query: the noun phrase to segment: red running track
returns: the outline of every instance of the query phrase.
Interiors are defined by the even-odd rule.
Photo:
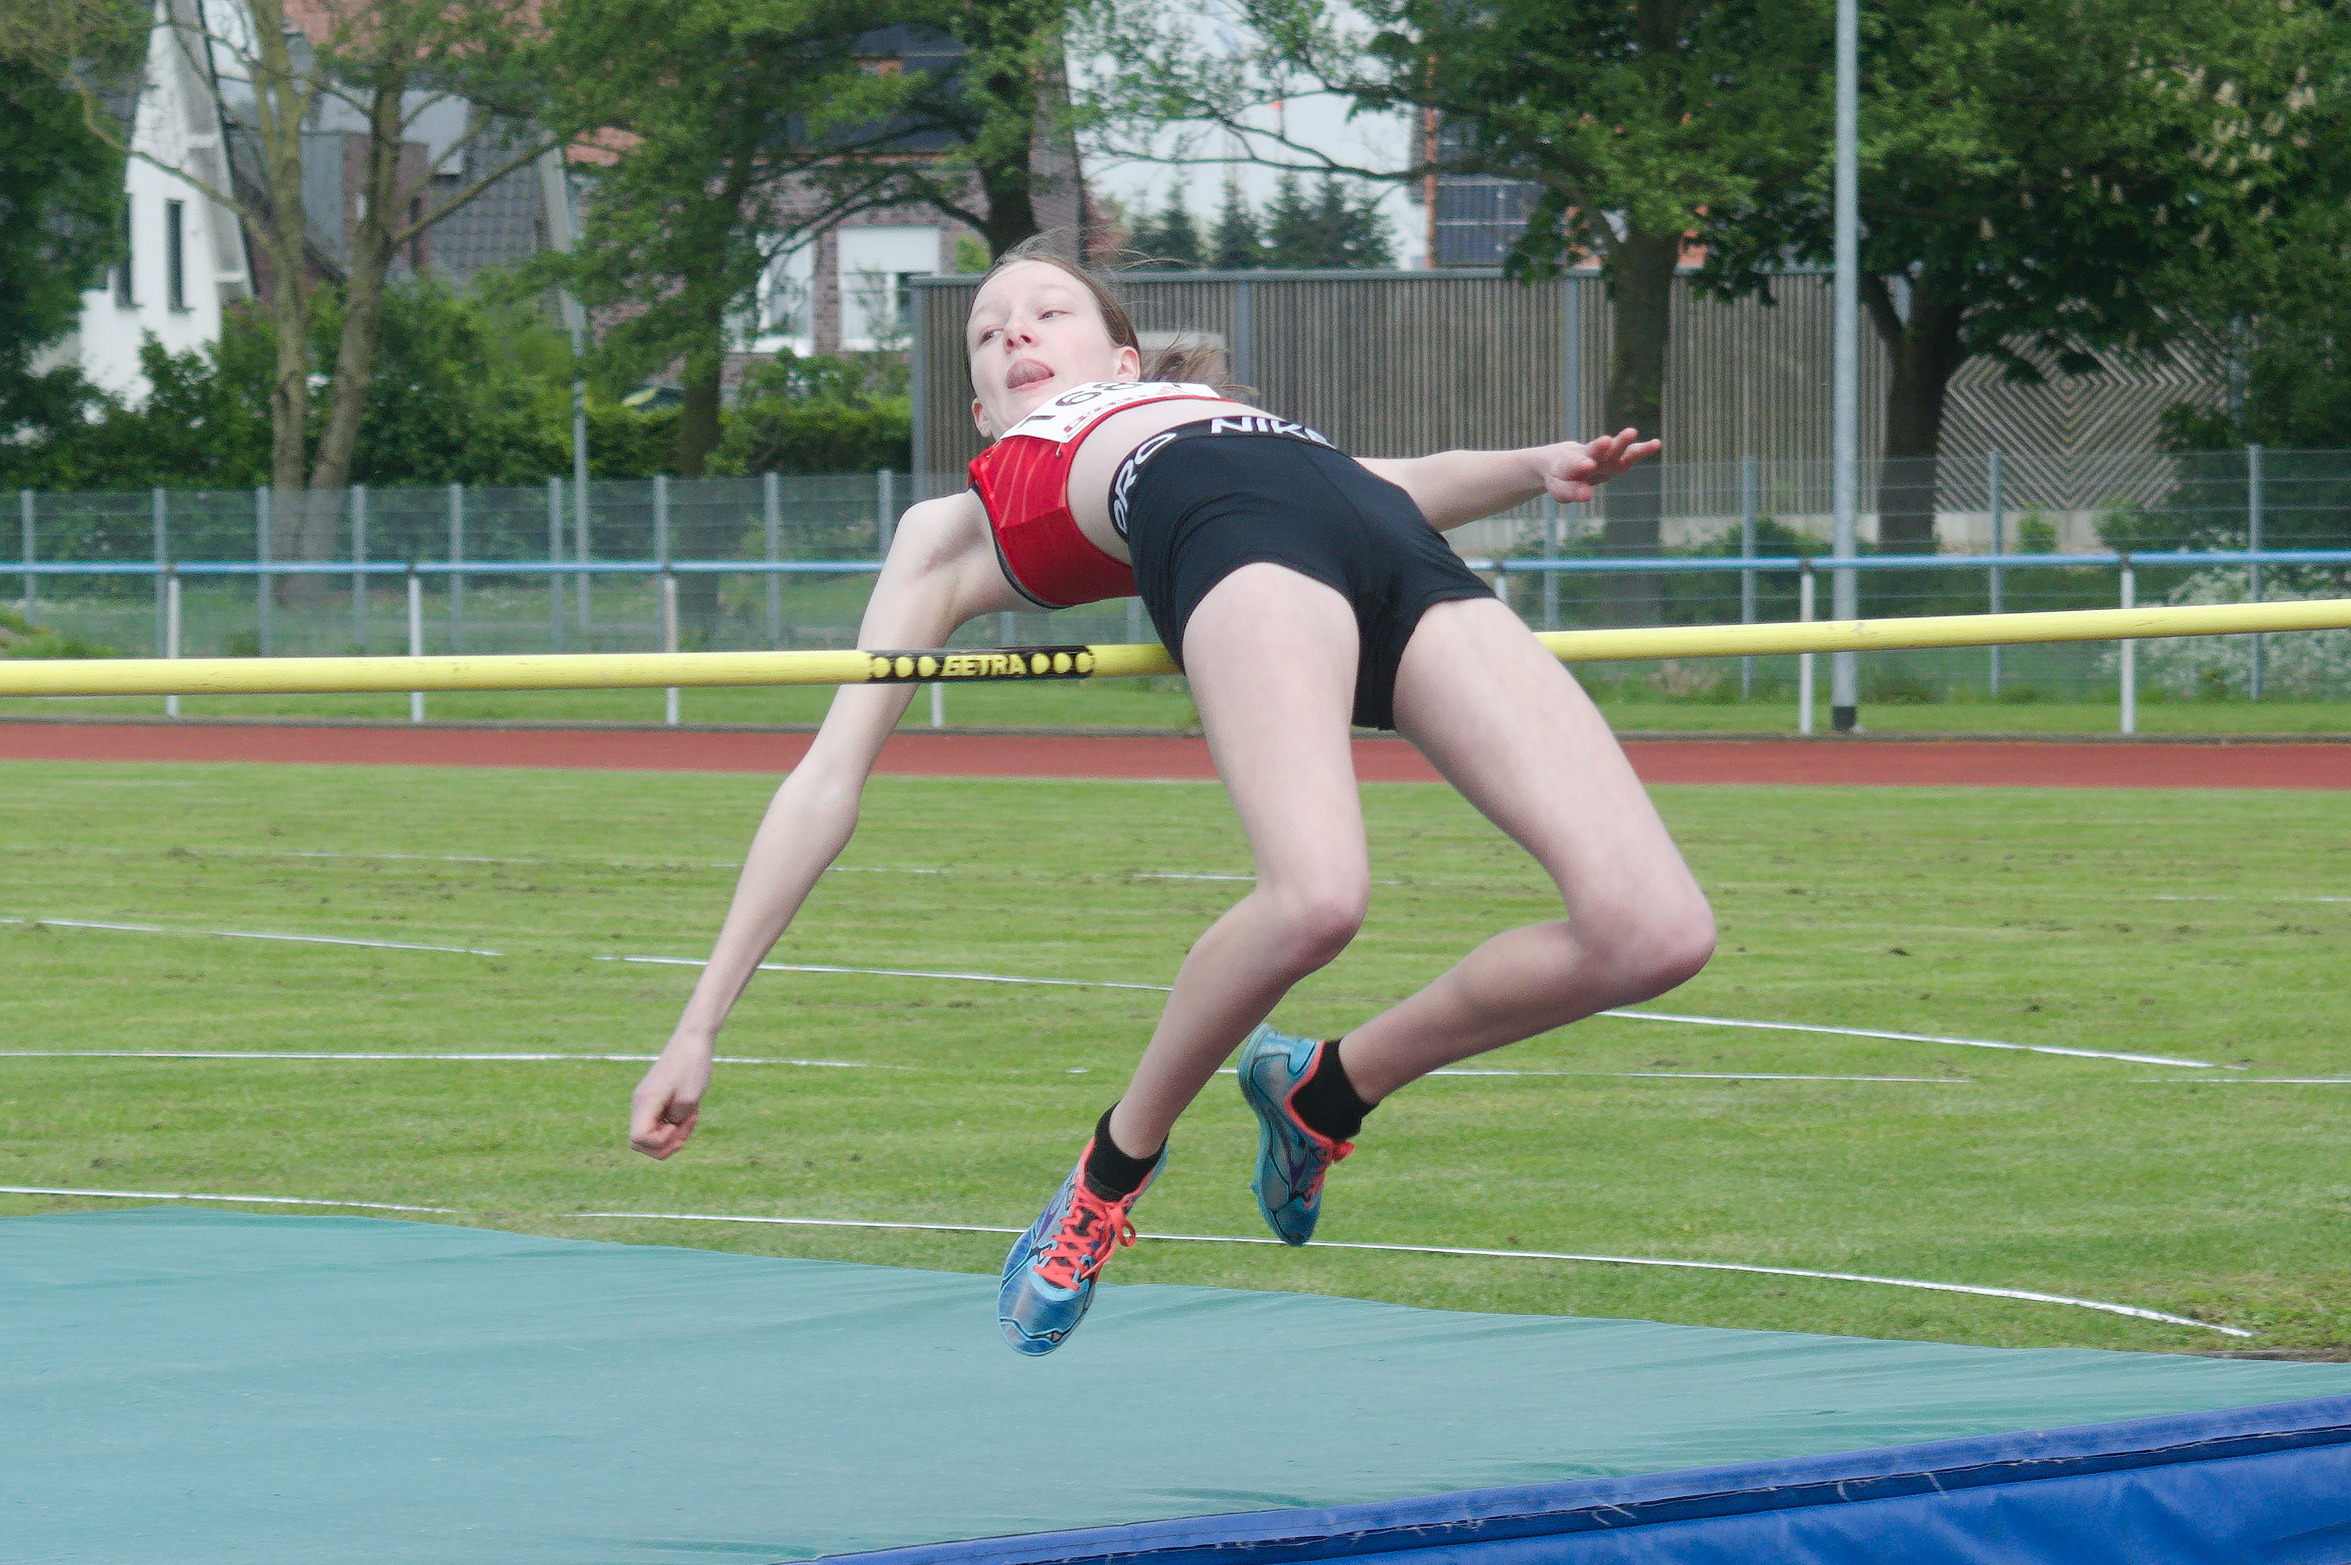
[[[2241,742],[1678,738],[1627,740],[1625,748],[1649,783],[2351,789],[2351,743]],[[490,728],[271,724],[0,721],[0,760],[430,765],[754,772],[780,773],[796,763],[811,742],[808,733],[731,730]],[[889,740],[878,770],[887,775],[1193,780],[1214,778],[1205,742],[1195,737],[1055,733],[1023,734],[906,731]],[[1435,781],[1437,775],[1410,746],[1394,738],[1357,739],[1357,772],[1365,781]]]

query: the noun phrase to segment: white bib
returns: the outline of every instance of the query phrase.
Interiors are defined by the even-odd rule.
[[[1081,384],[1045,402],[1006,432],[1006,436],[1024,436],[1061,444],[1073,438],[1096,420],[1126,407],[1156,400],[1187,398],[1226,400],[1224,394],[1205,384],[1146,381],[1138,382],[1097,382]]]

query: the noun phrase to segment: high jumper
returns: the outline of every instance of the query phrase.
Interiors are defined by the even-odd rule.
[[[1178,348],[1147,362],[1128,314],[1092,274],[1034,242],[1007,252],[977,289],[966,330],[975,423],[992,444],[972,465],[973,488],[907,510],[865,611],[860,647],[941,647],[962,624],[991,613],[1139,596],[1187,675],[1206,737],[1255,859],[1255,886],[1193,943],[1127,1089],[1102,1115],[1067,1178],[1005,1260],[998,1317],[1015,1350],[1049,1353],[1079,1324],[1108,1257],[1134,1236],[1129,1213],[1163,1165],[1171,1127],[1238,1046],[1240,1087],[1261,1124],[1254,1192],[1275,1235],[1301,1245],[1314,1233],[1325,1176],[1385,1097],[1439,1067],[1677,987],[1709,960],[1715,931],[1707,903],[1606,724],[1572,676],[1446,545],[1439,532],[1547,495],[1572,503],[1658,449],[1632,432],[1511,451],[1455,451],[1405,460],[1348,458],[1315,432],[1196,379],[1208,355]],[[1362,926],[1370,869],[1350,745],[1350,723],[1396,730],[1551,875],[1567,916],[1491,936],[1420,992],[1326,1042],[1277,1032],[1266,1020],[1295,983],[1334,960]],[[841,688],[802,763],[782,782],[757,831],[711,957],[664,1050],[634,1092],[629,1139],[645,1155],[668,1158],[693,1134],[726,1013],[855,828],[863,784],[913,693],[903,684]]]

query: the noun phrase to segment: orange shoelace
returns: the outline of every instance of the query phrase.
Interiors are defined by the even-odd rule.
[[[1058,1287],[1073,1289],[1096,1276],[1117,1248],[1134,1246],[1137,1234],[1128,1216],[1134,1197],[1111,1201],[1092,1192],[1082,1176],[1076,1180],[1069,1209],[1051,1237],[1051,1253],[1035,1265],[1039,1277]]]

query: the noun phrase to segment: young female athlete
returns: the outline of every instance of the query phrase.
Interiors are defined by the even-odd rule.
[[[1147,379],[1132,322],[1091,275],[1036,248],[1008,254],[979,287],[966,330],[975,421],[994,444],[974,463],[971,491],[914,505],[903,517],[859,633],[864,648],[935,648],[980,614],[1139,595],[1187,673],[1207,740],[1255,857],[1256,885],[1192,946],[1133,1078],[1004,1268],[999,1322],[1016,1350],[1048,1353],[1080,1322],[1113,1249],[1134,1240],[1128,1214],[1161,1165],[1171,1126],[1239,1045],[1240,1086],[1261,1125],[1254,1193],[1275,1234],[1300,1245],[1314,1232],[1324,1176],[1379,1101],[1432,1069],[1676,987],[1704,966],[1714,943],[1710,910],[1613,737],[1576,682],[1447,547],[1437,532],[1547,494],[1571,503],[1657,448],[1625,434],[1524,450],[1355,461],[1312,431],[1182,379]],[[1262,1024],[1292,985],[1338,957],[1366,916],[1369,862],[1349,744],[1350,721],[1404,733],[1473,804],[1535,857],[1558,886],[1568,917],[1494,935],[1419,993],[1327,1043],[1289,1036]],[[846,686],[760,824],[712,956],[666,1048],[634,1093],[631,1144],[656,1159],[677,1152],[694,1130],[720,1026],[748,979],[853,832],[863,783],[913,690],[907,685]]]

